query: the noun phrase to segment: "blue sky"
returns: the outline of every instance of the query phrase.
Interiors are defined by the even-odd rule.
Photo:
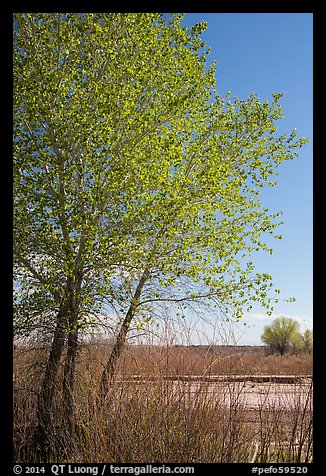
[[[200,21],[206,20],[209,28],[201,35],[212,52],[208,57],[209,63],[216,59],[217,65],[217,90],[220,95],[224,95],[231,90],[231,95],[246,99],[251,92],[255,92],[261,101],[270,100],[273,92],[285,92],[282,102],[284,118],[279,123],[277,134],[290,133],[295,127],[298,133],[297,137],[306,137],[311,141],[300,150],[299,158],[283,164],[279,171],[278,185],[261,194],[263,203],[272,211],[283,211],[283,224],[277,231],[283,236],[283,240],[272,240],[274,254],[261,253],[254,258],[257,271],[271,274],[276,287],[281,289],[281,298],[295,297],[296,301],[292,303],[280,302],[274,306],[273,318],[282,315],[295,318],[299,321],[302,331],[313,326],[312,277],[312,230],[313,142],[313,14],[305,13],[186,13],[183,23],[189,27]],[[233,328],[239,344],[260,344],[260,338],[264,325],[272,323],[262,309],[255,308],[251,314],[245,317],[246,327],[241,324]]]

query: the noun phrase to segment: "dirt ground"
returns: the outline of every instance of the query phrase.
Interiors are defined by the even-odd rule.
[[[283,409],[289,411],[296,409],[299,410],[312,410],[312,378],[307,376],[297,377],[294,379],[290,376],[279,378],[269,376],[269,382],[265,376],[258,376],[249,378],[238,376],[232,379],[210,376],[210,378],[204,380],[190,377],[177,379],[167,378],[163,383],[166,390],[166,396],[172,402],[180,399],[180,394],[191,406],[191,402],[196,400],[198,396],[207,397],[213,402],[229,407],[236,405],[240,405],[249,410]],[[156,385],[155,382],[134,376],[134,378],[121,381],[120,384],[125,383],[135,385],[139,389],[144,386],[149,387],[152,385]]]
[[[229,406],[236,400],[249,409],[260,409],[264,410],[270,408],[274,408],[290,410],[295,408],[302,409],[312,405],[311,392],[311,382],[306,382],[299,384],[268,383],[238,382],[237,383],[211,384],[216,387],[211,389],[212,396],[222,394],[224,403]]]

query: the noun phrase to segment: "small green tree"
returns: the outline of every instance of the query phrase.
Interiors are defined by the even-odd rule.
[[[304,351],[309,353],[310,354],[312,353],[313,345],[313,333],[311,329],[306,329],[306,330],[303,335],[303,345]]]
[[[282,356],[294,345],[298,342],[299,330],[299,324],[295,319],[287,318],[283,316],[275,319],[271,325],[265,327],[261,338],[264,343],[270,347],[272,351],[278,353]]]
[[[303,336],[300,332],[295,332],[291,338],[290,349],[291,353],[296,354],[301,353],[305,351],[305,348]]]

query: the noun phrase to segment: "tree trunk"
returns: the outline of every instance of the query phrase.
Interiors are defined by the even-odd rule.
[[[42,459],[44,459],[50,445],[51,437],[53,434],[53,402],[56,386],[56,379],[60,361],[65,342],[65,326],[63,320],[66,313],[66,306],[62,304],[56,318],[57,323],[45,372],[40,393],[38,397],[36,413],[37,419],[37,425],[34,432],[33,439],[34,449],[41,454]]]
[[[122,324],[114,346],[108,361],[102,374],[100,386],[100,394],[101,398],[105,398],[108,392],[109,384],[115,374],[118,361],[123,351],[126,339],[126,336],[140,300],[141,293],[146,282],[150,276],[150,271],[146,268],[141,277],[133,297],[129,308]]]
[[[76,359],[78,344],[78,328],[77,323],[78,321],[77,306],[78,308],[77,295],[80,290],[81,282],[82,280],[80,272],[74,282],[73,278],[68,279],[69,305],[69,330],[67,342],[67,351],[64,369],[63,385],[64,418],[67,425],[68,435],[72,437],[75,426],[75,417],[73,396],[75,380],[75,375]]]
[[[63,387],[64,416],[64,417],[67,424],[68,434],[72,436],[75,426],[75,417],[73,397],[74,388],[75,380],[75,373],[76,359],[78,343],[78,338],[77,329],[70,331],[68,337],[67,352],[64,370]]]

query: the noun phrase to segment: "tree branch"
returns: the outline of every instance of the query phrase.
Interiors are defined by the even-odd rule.
[[[139,305],[142,305],[146,303],[153,302],[173,302],[178,303],[186,301],[194,301],[198,299],[202,299],[204,298],[217,296],[217,292],[210,292],[210,293],[185,296],[181,298],[153,298],[149,299],[139,302]]]
[[[39,273],[38,273],[28,260],[22,256],[21,256],[19,252],[16,252],[17,258],[34,277],[36,279],[42,284],[45,285],[50,285],[51,283],[50,281],[45,278]],[[55,291],[49,289],[49,291],[54,297],[58,302],[61,302],[61,297],[59,293]]]

